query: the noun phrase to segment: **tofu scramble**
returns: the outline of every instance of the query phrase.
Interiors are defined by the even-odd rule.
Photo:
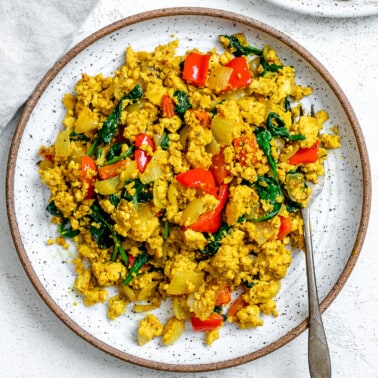
[[[324,110],[304,109],[300,101],[312,93],[312,88],[296,85],[294,68],[282,63],[274,50],[267,46],[260,49],[250,45],[243,34],[219,36],[224,52],[214,49],[205,53],[194,49],[181,56],[177,54],[178,40],[156,47],[153,52],[135,51],[128,46],[124,64],[110,77],[82,75],[75,87],[75,94],[66,94],[62,100],[67,111],[54,145],[40,147],[39,175],[51,193],[47,209],[58,229],[58,242],[64,246],[68,237],[77,245],[77,256],[73,261],[77,277],[73,285],[87,306],[106,302],[108,319],[113,320],[128,311],[146,314],[138,326],[137,337],[140,346],[156,337],[160,337],[163,345],[173,344],[185,331],[203,332],[206,344],[210,345],[219,338],[222,327],[234,322],[241,330],[263,326],[265,316],[278,316],[276,297],[291,261],[291,248],[304,248],[302,218],[299,210],[307,205],[311,189],[305,182],[316,182],[319,175],[323,175],[327,149],[340,147],[336,126],[331,134],[321,131],[329,116]],[[172,316],[164,325],[152,312],[166,299],[172,304]],[[110,287],[116,294],[109,298]]]

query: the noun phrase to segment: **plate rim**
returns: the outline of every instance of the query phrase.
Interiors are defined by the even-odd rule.
[[[304,7],[297,7],[292,3],[279,0],[265,0],[269,3],[273,5],[283,9],[294,13],[299,14],[318,17],[325,18],[356,18],[363,17],[374,16],[378,14],[378,7],[374,4],[368,5],[367,8],[361,10],[355,11],[350,14],[350,10],[344,10],[342,6],[340,9],[339,7],[337,11],[329,11],[328,7],[324,12],[321,5],[318,7]],[[348,1],[344,1],[338,0],[342,3],[348,3]]]
[[[153,369],[176,372],[202,372],[228,368],[249,362],[271,353],[289,342],[306,330],[308,323],[307,318],[289,332],[272,343],[251,353],[238,357],[218,362],[195,364],[179,364],[161,363],[141,358],[120,350],[100,340],[85,330],[62,310],[43,286],[33,268],[23,245],[22,240],[18,227],[14,201],[14,178],[19,146],[30,117],[38,101],[50,83],[59,73],[75,56],[98,40],[118,30],[137,23],[154,19],[177,16],[202,16],[240,23],[261,31],[275,38],[286,45],[306,60],[322,77],[330,87],[340,103],[351,125],[356,140],[361,163],[363,187],[362,209],[356,238],[353,248],[344,268],[340,274],[336,282],[320,305],[321,313],[326,310],[340,292],[351,273],[360,254],[367,231],[371,205],[372,186],[369,159],[364,137],[357,118],[347,98],[341,88],[333,77],[320,62],[306,49],[289,36],[269,25],[247,16],[219,9],[200,7],[173,7],[153,10],[140,13],[121,19],[98,30],[88,36],[65,53],[47,72],[28,99],[21,115],[11,142],[7,165],[6,180],[6,195],[7,213],[12,239],[22,265],[29,279],[39,295],[57,317],[75,333],[93,346],[112,356],[133,364]]]

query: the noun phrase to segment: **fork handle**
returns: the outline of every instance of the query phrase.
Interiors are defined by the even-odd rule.
[[[310,374],[312,378],[327,378],[331,377],[331,364],[328,346],[325,331],[323,325],[320,309],[317,290],[313,254],[312,241],[310,223],[310,215],[309,208],[301,210],[304,222],[305,232],[306,257],[308,289],[309,313],[309,328],[308,351],[308,355]]]

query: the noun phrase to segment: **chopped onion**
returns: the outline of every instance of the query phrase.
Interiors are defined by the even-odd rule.
[[[163,171],[161,167],[157,164],[152,164],[152,159],[151,161],[148,165],[144,173],[140,176],[140,180],[143,184],[147,184],[152,182],[159,178],[163,173]]]
[[[217,142],[221,145],[227,145],[231,144],[232,140],[234,126],[235,124],[235,120],[228,118],[222,117],[219,115],[215,115],[212,120],[211,125],[211,130]]]
[[[147,184],[154,181],[163,175],[163,166],[166,162],[168,158],[168,152],[163,150],[157,150],[152,157],[151,161],[148,164],[143,174],[141,174],[140,179],[143,184]]]
[[[209,88],[218,92],[223,90],[227,88],[231,74],[233,70],[234,69],[230,67],[221,66],[217,67],[210,73],[208,81],[208,86]]]
[[[136,313],[141,313],[148,312],[160,307],[160,302],[156,302],[158,303],[143,304],[139,304],[137,303],[133,306],[132,311]]]
[[[140,100],[141,101],[138,101],[129,105],[125,108],[128,111],[126,112],[132,113],[138,111],[142,109],[144,105],[144,101]]]
[[[78,133],[84,133],[93,130],[97,130],[98,126],[98,122],[97,115],[87,108],[83,108],[81,112],[80,112],[75,124],[75,132]]]
[[[204,272],[196,272],[192,271],[186,272],[179,272],[181,271],[175,273],[167,289],[168,295],[178,295],[189,294],[198,290],[200,286],[204,283]]]
[[[114,194],[119,190],[120,180],[118,176],[114,177],[113,177],[106,180],[97,180],[95,183],[95,188],[96,192],[102,195],[109,195]]]
[[[160,146],[162,141],[166,135],[167,134],[164,133],[160,134],[154,134],[153,139],[155,144],[155,148],[156,147]]]
[[[156,288],[159,283],[159,281],[153,281],[142,287],[142,289],[138,292],[137,297],[137,301],[143,301],[147,300],[152,297],[152,295],[156,289]]]
[[[127,164],[123,165],[121,170],[120,175],[121,180],[125,181],[136,177],[138,173],[137,165],[135,160],[127,160]]]
[[[250,72],[252,72],[253,76],[258,77],[260,74],[258,70],[258,69],[260,65],[261,58],[258,56],[250,60],[248,65],[249,65]]]
[[[177,201],[177,197],[178,193],[177,188],[174,182],[173,182],[169,185],[168,190],[168,201],[172,204],[170,205],[176,206],[178,205]]]
[[[182,128],[179,134],[180,136],[180,142],[183,149],[185,149],[187,140],[188,138],[189,131],[189,127],[186,123]]]
[[[230,101],[237,101],[245,97],[245,93],[244,89],[239,89],[224,93],[222,96],[220,96],[222,99]]]
[[[188,226],[194,223],[202,213],[204,208],[204,202],[202,198],[195,198],[187,205],[183,211],[182,216],[183,225]]]
[[[55,155],[59,157],[66,157],[70,155],[70,130],[67,129],[58,133],[55,143]]]
[[[120,285],[119,288],[121,295],[131,301],[134,302],[136,301],[136,295],[134,291],[133,290],[130,286]]]
[[[274,237],[277,232],[277,229],[273,226],[271,222],[267,221],[263,221],[265,222],[257,222],[255,223],[256,229],[256,233],[255,231],[256,236],[255,239],[258,244],[261,245],[270,240]]]
[[[220,147],[218,143],[214,137],[213,137],[211,142],[207,145],[206,146],[206,151],[207,153],[215,155],[215,154],[219,153],[220,149]]]

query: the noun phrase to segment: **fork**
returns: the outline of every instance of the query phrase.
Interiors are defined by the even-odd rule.
[[[301,210],[304,223],[304,229],[306,252],[306,260],[307,280],[308,290],[309,312],[309,319],[308,358],[310,374],[312,378],[326,378],[331,377],[331,363],[327,341],[321,315],[317,290],[314,264],[312,239],[310,223],[310,212],[311,206],[323,189],[325,180],[324,176],[319,176],[317,184],[308,183],[312,189],[308,206]]]

